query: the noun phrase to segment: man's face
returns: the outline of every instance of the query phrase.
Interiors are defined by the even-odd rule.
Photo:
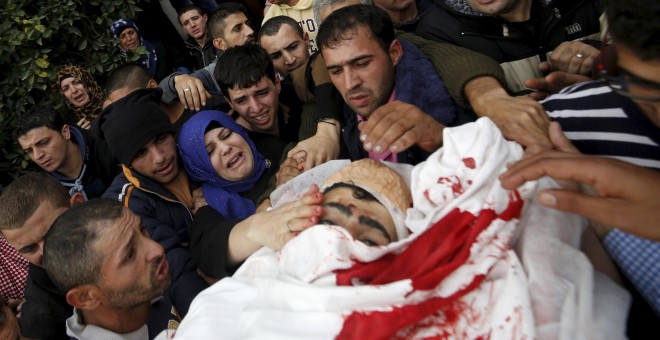
[[[88,92],[85,87],[83,83],[78,79],[73,77],[69,77],[62,80],[61,85],[61,90],[67,100],[71,103],[77,107],[82,107],[89,103],[90,99]]]
[[[177,177],[179,171],[176,144],[172,133],[165,133],[156,137],[144,146],[138,153],[130,165],[130,167],[139,173],[161,184],[167,184],[171,182]]]
[[[120,47],[125,51],[130,51],[135,49],[139,47],[139,38],[137,33],[135,29],[130,27],[123,30],[119,37]]]
[[[182,14],[179,18],[179,20],[183,28],[187,35],[195,39],[200,39],[206,36],[206,26],[208,18],[206,14],[200,14],[195,8]]]
[[[395,225],[387,208],[372,197],[363,197],[364,191],[356,187],[337,187],[324,193],[322,205],[323,207],[323,214],[319,220],[320,224],[338,225],[344,228],[352,235],[354,239],[362,242],[369,246],[384,245],[398,240]]]
[[[70,148],[74,147],[70,142],[70,133],[69,126],[65,125],[61,132],[45,127],[33,128],[17,139],[21,147],[35,163],[47,172],[52,172],[56,171],[65,165],[67,156]]]
[[[280,91],[280,83],[277,77],[274,84],[268,77],[264,76],[259,82],[252,86],[247,88],[228,88],[229,97],[228,101],[231,106],[249,126],[246,127],[250,130],[263,133],[274,134],[277,128],[278,95]]]
[[[46,200],[41,202],[35,211],[25,222],[20,228],[8,230],[3,230],[2,232],[9,243],[12,244],[23,257],[35,265],[42,266],[43,246],[44,237],[50,228],[55,219],[61,215],[68,208],[64,207],[55,208],[50,201]]]
[[[627,91],[632,97],[635,102],[651,121],[658,127],[660,127],[660,101],[642,100],[645,98],[660,100],[660,59],[641,60],[635,52],[617,43],[616,47],[618,67],[626,84]]]
[[[169,266],[162,246],[150,238],[141,228],[140,218],[125,208],[123,215],[119,218],[111,222],[113,225],[103,229],[102,234],[94,245],[95,249],[103,258],[100,270],[99,286],[108,300],[108,304],[117,308],[123,308],[132,307],[149,301],[160,296],[169,288],[170,282]]]
[[[224,19],[225,27],[223,33],[223,38],[214,38],[214,45],[219,49],[223,51],[235,46],[240,46],[254,42],[254,32],[250,25],[250,23],[244,13],[235,13],[228,16]]]
[[[254,166],[254,160],[253,155],[249,146],[245,139],[239,134],[225,127],[219,127],[209,130],[204,136],[204,143],[212,165],[215,170],[220,177],[226,180],[236,182],[247,178],[252,175]]]
[[[299,36],[297,32],[288,24],[283,24],[275,35],[269,36],[265,35],[261,37],[260,44],[268,53],[273,61],[274,66],[277,72],[282,76],[286,76],[296,69],[304,65],[309,58],[309,51],[310,43],[306,33],[304,37]]]
[[[478,12],[488,15],[504,17],[525,2],[524,0],[467,0],[468,5]]]
[[[333,48],[323,47],[322,52],[330,77],[337,90],[341,93],[346,104],[354,111],[364,117],[368,117],[373,111],[387,102],[393,88],[394,78],[394,67],[399,57],[394,54],[391,47],[389,53],[384,51],[365,26],[360,26],[354,36],[349,40],[345,40]],[[392,44],[399,44],[396,40]]]

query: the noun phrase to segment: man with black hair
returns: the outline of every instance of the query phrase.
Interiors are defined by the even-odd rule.
[[[67,303],[63,292],[56,288],[44,269],[42,261],[44,238],[54,220],[61,214],[72,206],[85,201],[80,191],[70,197],[66,189],[59,184],[54,178],[44,173],[29,173],[16,179],[5,189],[0,197],[0,230],[9,243],[17,250],[20,255],[29,261],[27,284],[25,288],[25,301],[21,307],[20,327],[24,336],[37,339],[68,339],[65,329],[64,322],[71,315],[72,309]]]
[[[614,47],[605,49],[597,63],[599,80],[576,85],[546,99],[542,104],[552,119],[560,124],[567,137],[581,153],[615,158],[650,169],[660,170],[660,23],[657,18],[660,14],[660,3],[653,0],[609,0],[606,13]],[[657,280],[660,270],[660,243],[639,238],[617,229],[601,228],[599,232],[605,248],[614,261],[654,310],[660,316],[660,304]],[[635,304],[634,300],[630,321],[644,320],[635,315]],[[628,327],[632,332],[639,327]],[[654,321],[641,323],[651,325]]]
[[[318,37],[318,45],[323,56],[332,81],[343,97],[347,107],[344,111],[342,137],[351,159],[372,158],[412,164],[417,164],[442,145],[442,129],[456,120],[456,108],[442,81],[422,52],[413,45],[396,39],[392,22],[385,12],[376,7],[367,5],[355,5],[342,8],[334,12],[323,21]]]
[[[187,247],[190,240],[190,227],[197,202],[194,197],[201,197],[201,193],[193,194],[194,185],[188,179],[179,159],[174,134],[175,130],[160,106],[160,89],[137,89],[108,106],[99,117],[99,127],[101,135],[107,142],[112,153],[122,163],[122,172],[114,180],[102,197],[120,201],[133,212],[141,217],[142,228],[157,242],[163,246],[169,263],[172,280],[171,287],[174,305],[182,317],[186,314],[190,303],[199,291],[203,290],[207,285],[196,273],[195,263],[190,257]]]
[[[277,136],[287,142],[298,142],[301,123],[301,112],[299,107],[293,109],[280,105],[279,96],[281,88],[280,79],[276,74],[270,57],[264,49],[256,45],[251,44],[229,48],[218,60],[218,66],[215,70],[214,75],[225,98],[232,108],[237,114],[236,121],[248,130]]]
[[[44,248],[44,264],[49,275],[60,289],[65,292],[66,301],[74,307],[73,315],[66,320],[67,334],[76,339],[108,339],[112,338],[131,339],[152,339],[162,331],[176,329],[180,320],[171,302],[171,297],[169,265],[163,247],[149,237],[149,233],[141,228],[141,219],[120,203],[112,200],[96,199],[70,209],[61,215],[53,224],[46,237]]]
[[[119,165],[108,151],[106,144],[92,137],[88,131],[71,124],[66,124],[60,115],[53,108],[39,107],[19,117],[15,124],[14,136],[22,148],[35,163],[46,172],[54,177],[68,189],[70,195],[80,192],[84,194],[86,200],[101,196],[119,170]]]
[[[193,68],[192,71],[196,71],[210,65],[216,58],[216,51],[211,38],[207,31],[207,27],[208,15],[202,11],[200,7],[190,4],[181,8],[178,12],[178,19],[181,26],[188,36],[188,39],[184,42],[189,54],[189,59]]]
[[[208,29],[214,46],[217,50],[216,55],[220,55],[229,48],[234,46],[255,43],[254,31],[248,18],[247,11],[243,5],[233,2],[227,2],[218,6],[217,10],[211,15],[208,21]],[[220,90],[213,76],[216,65],[216,61],[190,75],[174,73],[162,80],[159,85],[164,90],[163,101],[170,103],[178,97],[184,107],[199,111],[205,104],[210,90],[219,94]]]

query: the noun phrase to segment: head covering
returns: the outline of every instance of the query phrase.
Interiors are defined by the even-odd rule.
[[[238,194],[252,188],[262,175],[266,167],[266,159],[259,153],[254,144],[243,128],[239,125],[225,112],[208,110],[200,112],[192,116],[181,128],[178,139],[180,152],[184,166],[188,174],[195,180],[203,182],[202,190],[207,203],[227,219],[243,219],[255,213],[256,207],[252,201]],[[206,129],[211,122],[216,122],[238,134],[244,138],[250,147],[254,160],[254,167],[252,175],[246,179],[234,182],[221,178],[213,167],[204,142],[204,136]]]
[[[404,224],[405,215],[408,208],[412,207],[412,198],[410,190],[401,175],[384,164],[370,159],[362,159],[351,163],[335,172],[327,178],[321,187],[321,191],[336,183],[342,182],[352,184],[365,190],[371,194],[382,204],[387,208],[395,224],[397,235],[399,240],[404,238],[410,233]]]
[[[135,23],[131,20],[122,18],[113,22],[110,29],[115,38],[119,40],[121,33],[127,28],[133,28],[138,35],[140,46],[144,46],[147,52],[147,56],[143,56],[138,59],[136,63],[148,70],[152,77],[156,75],[157,57],[154,45],[149,41],[144,39]],[[120,45],[120,49],[123,55],[126,56],[127,52]]]
[[[91,121],[99,115],[102,109],[102,105],[104,100],[104,95],[103,90],[96,81],[90,72],[81,67],[73,65],[66,65],[56,74],[56,82],[52,86],[64,96],[61,86],[62,80],[72,77],[80,80],[87,91],[90,99],[89,103],[82,107],[78,107],[73,104],[69,100],[65,100],[66,105],[75,112],[79,119],[85,118]]]
[[[123,165],[130,166],[138,151],[153,139],[161,134],[175,131],[164,111],[159,105],[163,90],[158,89],[138,89],[108,106],[102,113],[99,119],[99,125],[101,132],[101,137],[105,139],[112,153]]]

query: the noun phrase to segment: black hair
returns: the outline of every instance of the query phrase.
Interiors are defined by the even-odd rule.
[[[353,198],[360,200],[369,201],[380,202],[373,195],[364,189],[354,184],[346,182],[338,182],[331,185],[324,190],[322,194],[326,194],[336,189],[341,188],[347,188],[353,190]]]
[[[366,27],[369,31],[371,35],[379,44],[385,52],[389,52],[389,47],[395,38],[394,27],[389,15],[381,9],[375,6],[365,5],[351,5],[335,11],[324,20],[317,34],[317,45],[321,51],[324,48],[333,48],[339,45],[346,40],[351,40],[357,33],[358,27]]]
[[[43,264],[49,276],[57,286],[64,292],[81,285],[98,283],[103,257],[94,247],[101,236],[100,229],[114,226],[112,222],[122,217],[124,213],[124,206],[118,201],[106,199],[94,199],[76,206],[66,211],[55,220],[45,237],[44,245]]]
[[[287,25],[291,27],[297,33],[300,38],[304,38],[304,32],[300,25],[292,18],[284,15],[279,15],[281,16],[276,16],[269,19],[262,25],[258,34],[257,39],[260,43],[262,36],[273,36],[277,34],[282,26],[283,25]]]
[[[29,131],[36,128],[45,127],[57,131],[59,134],[65,124],[64,120],[57,111],[49,107],[40,106],[31,110],[27,113],[18,117],[14,124],[14,138],[15,140],[24,135]]]
[[[212,39],[224,38],[225,18],[233,14],[240,13],[245,14],[248,18],[247,9],[242,4],[233,2],[226,2],[219,5],[214,13],[210,17],[207,23],[207,28],[211,35]]]
[[[218,59],[214,74],[215,79],[224,95],[229,98],[228,88],[246,88],[254,85],[260,81],[263,77],[267,77],[275,84],[275,72],[274,67],[269,55],[262,47],[252,44],[232,47],[225,51]]]
[[[113,92],[119,89],[128,87],[129,88],[146,88],[148,82],[153,79],[153,78],[146,69],[136,64],[130,63],[119,66],[111,71],[108,76],[105,86],[105,95],[108,96]]]
[[[617,43],[621,44],[631,49],[643,60],[654,59],[660,59],[660,19],[660,1],[654,0],[609,0],[606,9],[609,28],[609,32]]]
[[[179,21],[180,24],[182,25],[180,18],[182,15],[190,11],[195,10],[202,16],[206,14],[200,7],[194,4],[190,3],[182,7],[177,13],[177,17]]]

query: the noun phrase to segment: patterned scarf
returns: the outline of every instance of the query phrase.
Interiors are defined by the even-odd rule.
[[[143,56],[137,60],[137,64],[145,68],[154,77],[156,73],[157,63],[157,57],[154,45],[149,41],[144,39],[135,23],[129,19],[125,19],[121,18],[112,23],[110,30],[118,41],[122,32],[127,28],[133,28],[136,32],[138,36],[140,45],[145,47],[147,52],[147,56]],[[127,56],[127,51],[123,50],[120,45],[120,50],[124,56]]]
[[[64,79],[72,77],[81,81],[85,88],[89,96],[90,100],[84,107],[77,107],[65,98],[65,102],[68,107],[75,112],[79,119],[85,118],[91,122],[101,111],[104,98],[103,90],[96,81],[90,72],[85,69],[78,66],[70,65],[66,65],[56,74],[56,82],[52,86],[64,96],[61,86],[61,83]]]

